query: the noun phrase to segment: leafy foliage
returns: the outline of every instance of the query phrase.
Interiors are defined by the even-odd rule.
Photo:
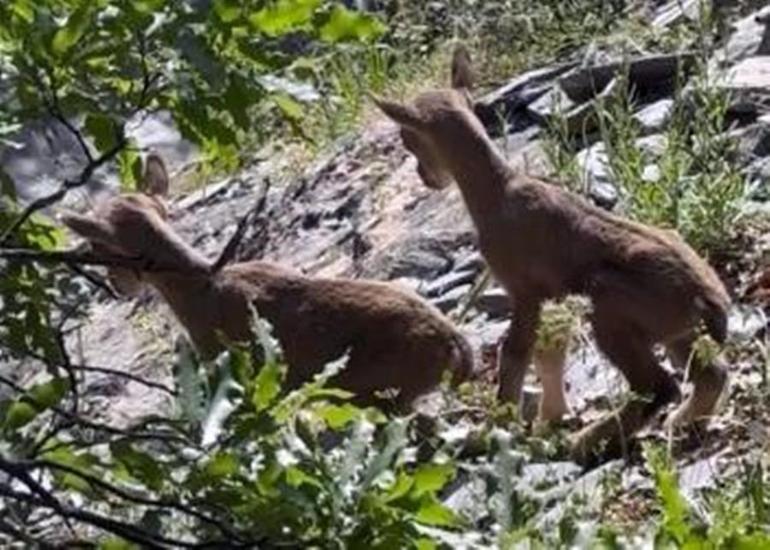
[[[647,465],[653,477],[656,491],[662,514],[662,519],[656,535],[656,547],[665,548],[735,548],[758,549],[770,545],[770,535],[751,522],[741,498],[733,498],[724,493],[715,495],[712,507],[713,516],[708,523],[701,521],[691,508],[680,491],[677,478],[669,457],[661,447],[649,446],[646,450]]]
[[[607,165],[620,190],[625,209],[633,218],[655,225],[677,229],[687,241],[703,252],[724,253],[747,192],[743,176],[735,165],[735,143],[726,133],[726,113],[729,103],[726,93],[707,78],[704,69],[692,79],[693,85],[688,94],[680,93],[676,100],[670,125],[663,137],[663,150],[657,158],[650,158],[640,141],[639,121],[633,116],[634,106],[625,83],[621,83],[615,96],[598,107],[601,130],[607,154]]]

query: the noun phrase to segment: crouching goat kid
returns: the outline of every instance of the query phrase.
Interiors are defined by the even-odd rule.
[[[166,221],[168,210],[163,198],[168,189],[168,174],[160,157],[151,154],[146,163],[142,191],[111,198],[99,206],[91,217],[67,212],[61,218],[66,225],[89,242],[95,254],[129,257],[147,269],[108,268],[109,279],[118,292],[132,295],[146,282],[160,293],[189,334],[198,351],[208,359],[225,349],[220,334],[233,343],[251,339],[251,305],[271,324],[288,363],[287,384],[291,388],[311,379],[331,362],[349,353],[348,365],[330,383],[354,393],[361,404],[382,404],[377,393],[391,389],[396,390],[395,407],[408,409],[416,398],[438,385],[446,368],[456,383],[468,377],[473,369],[472,353],[467,342],[446,318],[418,297],[382,282],[313,278],[274,263],[258,261],[231,264],[214,271],[213,264],[184,242]]]

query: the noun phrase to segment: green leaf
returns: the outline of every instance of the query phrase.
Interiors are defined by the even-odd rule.
[[[234,121],[241,129],[246,130],[250,127],[250,120],[248,108],[260,99],[260,94],[257,89],[247,83],[244,79],[237,75],[231,77],[229,85],[223,96],[226,108],[232,117]]]
[[[280,393],[282,383],[285,369],[276,363],[266,363],[254,379],[254,389],[252,398],[252,402],[257,412],[264,411],[273,404]]]
[[[131,3],[131,7],[138,12],[143,13],[141,14],[151,15],[161,9],[168,0],[133,0]]]
[[[738,537],[740,538],[731,546],[736,550],[764,550],[770,547],[770,535],[762,533],[755,533],[755,534]]]
[[[55,54],[60,57],[64,56],[72,47],[80,41],[91,22],[92,2],[82,2],[80,7],[73,12],[67,19],[66,23],[54,35],[52,42],[52,49]]]
[[[117,143],[118,131],[118,125],[116,121],[108,116],[100,114],[89,114],[85,120],[85,127],[89,135],[94,139],[94,143],[97,149],[102,153],[114,147]]]
[[[427,493],[433,494],[441,489],[454,477],[455,469],[451,464],[426,464],[418,468],[414,474],[414,491],[417,497]]]
[[[415,519],[422,524],[437,527],[454,527],[460,525],[460,521],[458,517],[455,513],[432,496],[423,498],[415,515]]]
[[[348,40],[357,41],[371,41],[382,35],[387,29],[385,25],[372,15],[359,11],[349,9],[342,5],[338,4],[333,8],[328,20],[320,29],[320,37],[327,42],[334,43]]]
[[[659,447],[649,446],[644,452],[648,467],[653,475],[656,491],[663,508],[663,515],[664,519],[663,526],[666,532],[677,542],[681,544],[687,540],[692,532],[687,520],[689,512],[687,504],[679,489],[677,476],[670,459],[665,450]]]
[[[323,488],[323,484],[316,479],[316,478],[309,475],[305,472],[294,466],[287,468],[285,473],[286,477],[286,482],[292,487],[298,488],[303,485],[309,485],[318,488]]]
[[[304,111],[300,103],[285,94],[276,94],[271,97],[275,103],[279,108],[285,117],[297,121],[301,119]]]
[[[402,418],[394,420],[384,428],[385,444],[383,449],[374,458],[369,465],[363,477],[362,486],[367,487],[381,474],[388,468],[398,453],[408,444],[408,422]]]
[[[206,417],[207,409],[207,398],[205,385],[197,359],[191,345],[187,339],[183,338],[179,342],[173,368],[175,383],[179,393],[176,403],[180,410],[184,419],[191,422],[200,423]]]
[[[101,541],[98,548],[101,550],[137,550],[140,548],[132,543],[116,536],[112,536]]]
[[[316,9],[321,5],[321,0],[279,0],[249,16],[250,23],[256,30],[270,36],[277,36],[301,29],[310,22]]]
[[[75,453],[70,447],[59,447],[54,450],[45,452],[44,456],[51,461],[97,477],[99,477],[99,473],[95,472],[93,467],[100,462],[95,456],[87,452]],[[54,469],[55,478],[58,486],[62,488],[76,491],[91,496],[95,494],[90,484],[81,477],[71,473],[58,471]]]
[[[27,394],[32,402],[41,412],[47,409],[58,405],[69,389],[70,385],[69,380],[64,378],[55,378],[47,382],[37,385],[30,389]]]
[[[435,550],[439,548],[439,545],[434,541],[430,539],[426,538],[420,538],[414,542],[416,550]]]
[[[119,154],[117,159],[121,185],[121,190],[126,191],[136,190],[142,176],[142,167],[141,158],[137,152],[131,149],[125,149]]]
[[[14,182],[1,166],[0,169],[0,194],[14,200],[16,199],[16,190]]]
[[[361,416],[362,412],[359,408],[349,403],[343,405],[327,404],[321,406],[317,411],[317,415],[321,419],[333,430],[339,430],[345,427]]]
[[[133,478],[138,480],[151,489],[157,491],[161,490],[163,486],[165,478],[165,473],[160,463],[147,453],[134,449],[128,441],[118,441],[110,444],[110,449],[115,460],[124,466]]]
[[[38,415],[40,411],[27,402],[17,401],[10,406],[6,414],[4,422],[4,427],[8,429],[15,430],[20,428],[30,423]]]
[[[390,502],[398,499],[408,494],[414,485],[414,478],[410,475],[404,472],[400,472],[392,486],[387,491],[385,498],[385,502]]]
[[[237,458],[233,454],[226,452],[219,452],[206,464],[205,469],[206,474],[212,478],[219,479],[234,475],[238,472],[239,466]]]
[[[239,17],[241,10],[240,2],[237,0],[215,0],[213,6],[215,12],[221,21],[225,23],[230,23],[234,21]]]
[[[34,7],[34,0],[16,0],[11,3],[10,8],[11,12],[29,24],[33,23],[35,14]]]

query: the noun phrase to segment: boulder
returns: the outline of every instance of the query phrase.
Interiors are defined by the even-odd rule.
[[[701,0],[672,0],[658,7],[654,14],[651,23],[653,27],[660,29],[686,21],[696,20],[699,16]]]
[[[724,47],[715,53],[714,61],[723,66],[730,66],[750,56],[770,54],[770,39],[768,35],[767,18],[770,13],[770,5],[761,9],[738,21],[732,27],[732,31]]]
[[[770,90],[770,55],[748,57],[739,62],[728,70],[724,79],[718,83],[720,86],[731,91],[746,91],[765,92]]]
[[[658,133],[665,129],[670,121],[674,111],[675,105],[675,101],[670,98],[664,98],[646,106],[634,114],[634,118],[639,124],[640,129],[643,135]]]
[[[479,99],[475,102],[475,111],[486,127],[491,131],[492,135],[496,134],[502,120],[511,126],[514,131],[528,126],[534,122],[526,109],[527,106],[549,91],[552,87],[555,79],[574,67],[574,63],[532,70],[514,78],[507,83]]]

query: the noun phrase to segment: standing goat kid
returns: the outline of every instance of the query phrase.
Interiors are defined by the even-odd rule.
[[[718,343],[725,341],[729,297],[716,272],[675,233],[626,220],[591,205],[583,199],[556,186],[513,170],[492,142],[475,113],[468,89],[469,76],[457,73],[469,67],[465,58],[453,62],[452,89],[425,92],[408,104],[375,99],[381,110],[399,125],[404,146],[418,159],[418,173],[426,186],[439,190],[456,181],[476,228],[482,254],[512,301],[513,319],[498,352],[499,398],[520,401],[523,380],[532,356],[542,302],[571,294],[586,295],[592,302],[591,320],[598,346],[629,382],[633,394],[621,408],[578,433],[572,441],[573,457],[585,464],[593,463],[603,449],[608,457],[623,453],[627,439],[647,423],[660,408],[679,397],[678,383],[657,361],[652,346],[663,343],[673,364],[683,370],[688,364],[694,386],[691,396],[668,418],[669,425],[683,425],[711,414],[726,383],[726,372],[720,364],[705,364],[691,351],[701,323]]]
[[[93,217],[69,213],[62,216],[62,221],[75,232],[88,240],[96,254],[125,256],[149,268],[142,271],[119,267],[109,267],[109,279],[118,292],[132,295],[146,282],[159,291],[189,333],[198,351],[209,359],[224,349],[220,334],[235,343],[251,339],[251,305],[271,323],[288,365],[287,383],[290,388],[309,380],[329,363],[349,352],[347,367],[332,380],[334,385],[350,391],[364,404],[377,403],[376,394],[389,389],[396,389],[395,405],[399,408],[408,408],[414,399],[438,385],[445,368],[450,369],[454,381],[462,381],[473,371],[472,353],[467,342],[439,312],[416,296],[381,282],[312,278],[273,263],[257,261],[227,265],[215,272],[211,263],[183,241],[166,221],[168,211],[163,199],[168,189],[168,177],[162,159],[151,154],[146,163],[142,192],[115,197],[100,206]]]

